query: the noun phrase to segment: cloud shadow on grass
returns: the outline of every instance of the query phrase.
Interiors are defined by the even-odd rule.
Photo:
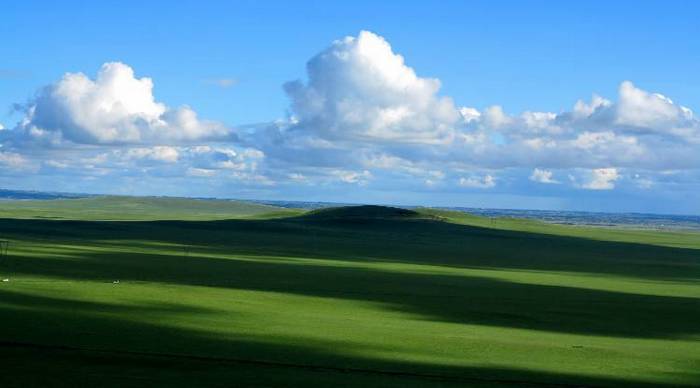
[[[5,334],[16,334],[12,339],[0,341],[0,358],[5,366],[2,379],[9,386],[72,386],[76,384],[108,386],[224,386],[308,386],[312,385],[405,387],[496,386],[557,386],[664,387],[662,383],[633,379],[620,379],[551,372],[492,367],[460,366],[394,361],[346,354],[333,344],[313,344],[288,341],[262,341],[255,338],[223,338],[215,334],[131,320],[125,321],[102,312],[113,310],[114,306],[27,295],[18,296],[0,289],[0,300],[13,299],[10,303],[0,305],[0,323],[9,330]],[[134,311],[121,311],[129,317],[153,306],[130,306]],[[92,327],[93,335],[87,336],[80,331],[82,327]],[[686,381],[700,381],[700,374],[686,376]],[[53,308],[70,304],[71,309]],[[175,313],[177,309],[169,305],[168,311]],[[665,386],[683,387],[679,383]]]

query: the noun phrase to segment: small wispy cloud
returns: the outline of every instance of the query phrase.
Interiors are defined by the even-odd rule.
[[[532,181],[545,184],[557,184],[560,182],[553,178],[553,174],[552,171],[543,169],[535,168],[529,178]]]
[[[206,84],[215,86],[226,89],[234,86],[238,84],[238,80],[234,78],[214,78],[212,79],[208,79],[204,81]]]
[[[473,176],[471,177],[463,177],[459,179],[458,184],[463,187],[481,189],[487,189],[492,188],[496,186],[496,179],[490,175],[486,175],[482,177]]]

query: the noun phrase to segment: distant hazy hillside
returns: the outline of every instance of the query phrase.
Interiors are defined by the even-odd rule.
[[[10,190],[8,189],[0,189],[0,200],[12,199],[27,200],[32,200],[30,199],[38,200],[59,199],[74,198],[78,198],[89,197],[90,195],[67,193],[37,192],[39,191]]]
[[[45,218],[95,220],[199,220],[237,218],[242,218],[297,214],[298,211],[278,208],[273,206],[239,201],[154,197],[95,196],[86,198],[39,200],[12,200],[0,201],[0,218]]]

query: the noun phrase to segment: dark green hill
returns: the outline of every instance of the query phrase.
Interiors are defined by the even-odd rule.
[[[355,220],[389,220],[427,218],[426,216],[415,211],[407,209],[394,207],[373,205],[362,205],[358,206],[351,206],[327,208],[314,210],[300,217],[306,220],[344,220],[348,221]]]

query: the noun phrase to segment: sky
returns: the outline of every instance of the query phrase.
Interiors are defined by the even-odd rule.
[[[243,2],[148,1],[60,2],[27,1],[3,4],[0,32],[4,38],[0,53],[0,188],[96,193],[348,202],[412,205],[700,214],[700,117],[700,38],[700,3],[688,1],[572,2],[531,1]]]

